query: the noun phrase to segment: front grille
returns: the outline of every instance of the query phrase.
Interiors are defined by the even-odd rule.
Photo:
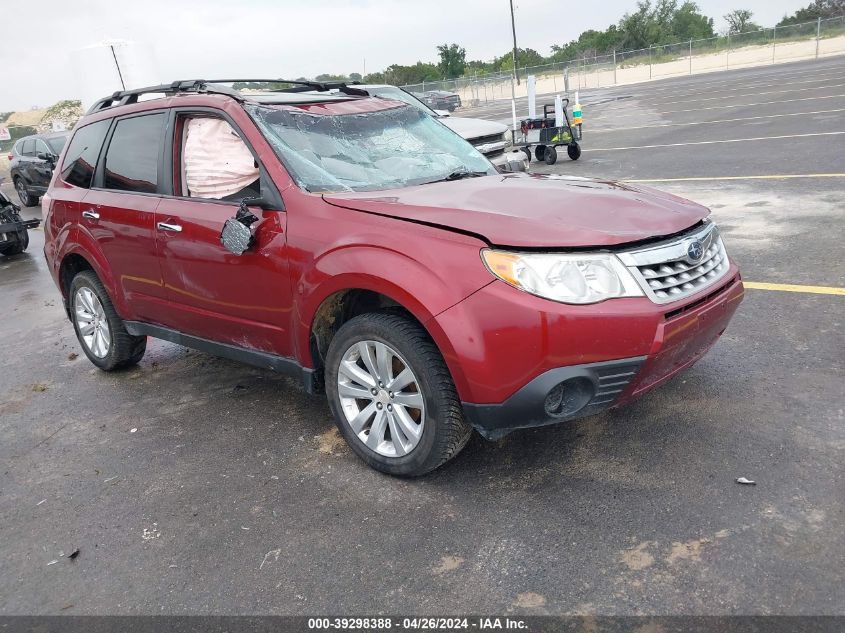
[[[656,303],[666,303],[684,298],[712,285],[720,279],[728,272],[729,266],[727,254],[717,228],[711,223],[707,223],[703,228],[665,243],[651,246],[645,249],[623,252],[618,255],[648,296]],[[693,245],[700,246],[700,256],[696,257]]]
[[[470,139],[472,144],[476,146],[489,143],[495,143],[503,141],[503,133],[496,133],[494,134],[477,137]]]

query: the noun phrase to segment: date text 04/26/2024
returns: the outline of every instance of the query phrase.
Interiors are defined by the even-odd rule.
[[[527,630],[527,625],[525,621],[517,618],[485,617],[474,618],[414,617],[404,618],[397,620],[387,617],[368,617],[345,618],[308,618],[308,628],[314,630],[389,630],[393,629],[402,630],[467,630],[471,629],[484,630]]]

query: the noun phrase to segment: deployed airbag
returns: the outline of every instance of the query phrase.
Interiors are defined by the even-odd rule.
[[[183,152],[183,162],[188,196],[217,199],[235,194],[248,186],[259,178],[259,172],[252,153],[233,129],[225,120],[214,118],[192,118],[185,125],[185,140]]]

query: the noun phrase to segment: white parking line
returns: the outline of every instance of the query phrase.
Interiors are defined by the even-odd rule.
[[[731,122],[738,122],[765,119],[796,116],[804,116],[829,113],[841,112],[845,112],[845,108],[835,109],[806,112],[766,115],[717,120],[713,121],[700,121],[680,123],[670,123],[608,128],[590,128],[590,134],[592,134],[649,128],[676,127],[691,126],[713,124],[721,124]]]
[[[808,77],[820,75],[834,74],[845,70],[845,67],[829,67],[827,68],[812,68],[804,71],[798,70],[786,73],[780,73],[776,75],[776,79],[789,79],[793,77]],[[699,83],[694,87],[701,87],[722,86],[727,83],[769,78],[766,73],[756,73],[757,76],[740,75],[729,71],[730,75],[711,81]],[[669,77],[665,79],[676,79],[689,78],[703,75],[718,76],[723,71],[716,71],[713,73],[695,73],[692,75],[683,75],[675,77]],[[660,85],[650,88],[651,91],[658,92],[673,91],[677,90],[677,86]],[[755,68],[760,70],[775,69],[771,66],[761,66]],[[750,70],[755,67],[745,69],[736,69],[739,70]],[[617,87],[625,87],[624,84]]]
[[[738,139],[715,140],[665,144],[603,148],[589,148],[589,152],[606,151],[618,151],[657,148],[675,147],[710,144],[718,144],[772,140],[790,139],[799,138],[824,136],[843,135],[845,131],[833,132],[812,133],[792,135],[784,135],[765,137],[754,137]]]
[[[669,114],[706,111],[742,107],[747,107],[789,103],[845,97],[845,94],[839,94],[814,97],[808,97],[792,99],[781,99],[773,101],[736,104],[723,104],[716,106],[709,106],[702,108],[698,108],[664,111],[654,111],[654,114],[664,115]],[[621,112],[619,113],[613,113],[613,118],[634,117],[642,118],[643,112]],[[586,111],[585,114],[590,115]]]
[[[718,92],[732,92],[777,86],[782,86],[786,85],[793,86],[806,84],[827,82],[831,80],[839,80],[844,79],[845,75],[841,74],[837,74],[834,76],[829,76],[803,81],[789,81],[788,84],[784,81],[780,81],[772,83],[756,84],[745,84],[741,86],[732,88],[724,88],[720,87],[716,88]],[[685,97],[708,92],[712,92],[712,89],[705,88],[684,93],[675,93],[674,91],[672,96],[679,97]],[[816,88],[803,88],[809,90]],[[765,93],[755,93],[758,94],[767,94]]]
[[[732,98],[737,98],[764,95],[781,94],[795,92],[804,92],[845,86],[845,82],[838,84],[826,85],[813,88],[791,88],[787,89],[758,92],[754,91],[747,95],[737,95]],[[658,101],[654,103],[650,103],[640,102],[644,105],[669,105],[685,103],[697,103],[706,101],[721,100],[725,100],[725,96],[715,96],[711,97],[679,100],[675,101]]]
[[[639,183],[692,182],[724,181],[747,180],[779,180],[796,179],[819,178],[845,178],[845,173],[817,173],[815,174],[793,174],[742,176],[691,177],[663,178],[641,179],[626,179],[624,182]]]

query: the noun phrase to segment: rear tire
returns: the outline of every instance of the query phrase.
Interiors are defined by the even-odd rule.
[[[537,145],[535,148],[535,156],[537,161],[541,162],[545,160],[546,149],[547,149],[545,145]]]
[[[556,162],[557,158],[557,152],[555,146],[549,146],[546,150],[544,158],[547,165],[552,165]]]
[[[23,207],[29,207],[34,206],[37,202],[38,198],[31,195],[28,191],[25,183],[21,177],[17,176],[14,180],[14,184],[20,200]]]
[[[71,282],[68,294],[71,318],[77,337],[84,352],[91,362],[103,371],[111,371],[120,369],[136,364],[143,358],[146,348],[147,336],[131,336],[127,331],[122,320],[118,315],[102,283],[93,271],[87,269],[77,274]]]
[[[571,160],[578,160],[581,155],[581,149],[579,143],[571,142],[567,147],[567,151],[568,155]]]
[[[387,474],[410,477],[428,473],[455,456],[468,443],[472,429],[467,423],[449,371],[438,349],[423,328],[404,315],[385,313],[369,313],[355,317],[344,324],[331,341],[326,360],[326,388],[329,404],[340,432],[355,453],[371,467]]]

